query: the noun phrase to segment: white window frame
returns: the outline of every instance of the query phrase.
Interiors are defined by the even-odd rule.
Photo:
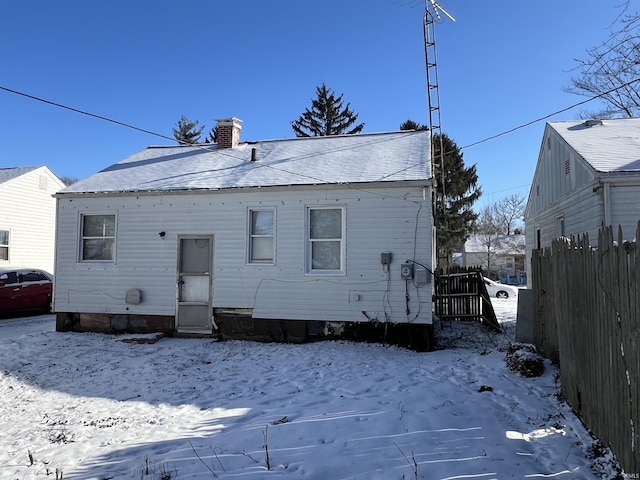
[[[5,249],[6,251],[6,259],[5,259],[0,256],[0,262],[8,262],[10,259],[10,249],[11,235],[11,231],[7,229],[0,229],[0,232],[6,232],[6,236],[7,240],[6,244],[4,243],[0,243],[0,250]]]
[[[247,264],[271,265],[275,264],[276,258],[276,207],[249,207],[247,211]],[[273,225],[271,234],[256,234],[253,230],[253,212],[271,212]],[[270,259],[254,259],[254,239],[272,238],[272,250]]]
[[[113,212],[93,212],[91,213],[84,213],[80,214],[79,229],[79,261],[83,263],[115,263],[116,259],[117,218],[117,214]],[[113,235],[107,235],[105,231],[102,236],[84,236],[84,218],[92,216],[109,216],[113,217]],[[113,242],[111,258],[93,259],[85,259],[84,245],[86,240],[101,240],[112,240]]]
[[[306,274],[319,275],[346,275],[346,207],[344,206],[306,206],[306,213],[305,230],[306,252],[305,270]],[[339,210],[341,213],[341,238],[333,238],[311,239],[311,212],[316,210]],[[340,265],[338,269],[325,269],[313,268],[312,254],[313,252],[313,242],[339,242],[340,261]]]

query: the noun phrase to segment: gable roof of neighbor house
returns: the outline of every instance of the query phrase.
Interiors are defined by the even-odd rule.
[[[549,122],[548,126],[554,130],[587,162],[598,172],[614,174],[640,174],[640,118],[621,118],[617,119],[578,121]]]
[[[430,135],[428,131],[404,131],[398,132],[299,138],[242,143],[232,148],[219,148],[214,144],[190,146],[150,147],[62,190],[58,195],[79,193],[110,192],[166,191],[252,187],[357,183],[425,180],[431,177],[430,150]]]
[[[8,181],[18,177],[36,169],[41,167],[9,167],[7,168],[0,168],[0,184]]]
[[[486,253],[489,245],[491,246],[491,252],[495,254],[510,255],[524,255],[526,242],[524,234],[502,235],[487,235],[477,234],[469,237],[464,245],[464,253]]]

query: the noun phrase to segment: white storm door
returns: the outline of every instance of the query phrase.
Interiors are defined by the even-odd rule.
[[[177,303],[176,314],[176,331],[183,333],[193,333],[208,334],[212,333],[212,300],[213,244],[213,236],[199,235],[197,236],[179,236],[178,247]]]

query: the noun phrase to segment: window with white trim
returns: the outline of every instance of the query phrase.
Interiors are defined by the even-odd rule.
[[[344,208],[326,207],[308,207],[307,212],[307,262],[306,269],[307,273],[344,273],[345,241],[345,213]]]
[[[250,209],[248,217],[249,221],[248,263],[274,263],[275,253],[275,209]]]
[[[0,261],[9,261],[9,230],[0,230]]]
[[[81,261],[108,261],[113,262],[115,258],[116,214],[86,214],[81,216],[81,248],[80,257]]]

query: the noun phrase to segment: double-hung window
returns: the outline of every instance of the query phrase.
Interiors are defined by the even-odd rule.
[[[109,261],[113,262],[115,258],[116,214],[86,214],[81,216],[81,248],[80,259],[83,261]]]
[[[0,261],[5,261],[9,260],[9,230],[0,230]]]
[[[249,263],[274,263],[275,255],[275,209],[251,209],[249,212],[249,234],[248,257]]]
[[[326,207],[309,207],[307,211],[307,273],[320,273],[333,274],[344,273],[345,267],[345,213],[344,208]]]

